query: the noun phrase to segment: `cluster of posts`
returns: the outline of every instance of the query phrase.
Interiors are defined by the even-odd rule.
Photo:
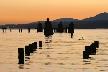
[[[96,48],[99,48],[99,41],[94,41],[94,43],[93,43],[89,46],[85,46],[85,51],[83,51],[83,59],[85,59],[92,58],[88,56],[91,55],[96,55]]]
[[[18,60],[19,58],[18,64],[24,64],[24,56],[30,56],[30,53],[34,53],[35,50],[36,52],[37,46],[37,42],[33,42],[35,43],[30,44],[27,46],[25,46],[25,51],[24,53],[24,48],[18,48]],[[39,41],[39,49],[42,49],[42,41]]]
[[[2,28],[4,34],[4,31],[5,33],[7,28]]]
[[[58,25],[58,28],[52,28],[52,25],[50,21],[49,22],[49,18],[48,17],[46,22],[45,20],[45,22],[44,35],[47,37],[54,34],[53,31],[54,29],[54,32],[61,33],[65,32],[66,33],[67,33],[67,29],[68,29],[68,33],[71,33],[71,39],[73,36],[74,30],[74,26],[73,22],[70,23],[68,28],[66,27],[64,28],[62,23],[61,21]],[[39,23],[37,27],[37,32],[43,32],[42,25],[39,21]]]
[[[71,38],[72,38],[74,31],[74,25],[72,21],[69,25],[69,27],[67,27],[63,28],[63,25],[61,21],[58,25],[58,27],[56,31],[59,33],[63,33],[63,32],[67,33],[67,29],[68,29],[68,33],[71,33]]]
[[[65,32],[66,34],[68,29],[68,33],[71,33],[71,39],[73,36],[74,30],[74,26],[73,22],[70,23],[68,27],[63,27],[63,26],[62,22],[59,23],[57,28],[53,28],[51,22],[51,20],[50,22],[48,17],[46,22],[45,20],[45,26],[43,29],[42,24],[39,22],[40,23],[36,26],[38,27],[34,29],[37,29],[37,34],[39,32],[43,32],[43,30],[44,28],[44,33],[45,37],[47,37],[54,34],[53,31],[54,29],[54,32],[61,33]],[[2,28],[4,34],[4,31],[5,33],[7,28]],[[19,28],[19,33],[22,33],[22,28]],[[30,33],[30,28],[28,28],[28,33]],[[10,31],[11,33],[11,28]]]

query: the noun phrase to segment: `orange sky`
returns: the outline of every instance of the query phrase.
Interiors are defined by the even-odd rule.
[[[39,21],[44,20],[48,17],[49,17],[51,21],[52,20],[59,18],[72,18],[81,19],[96,15],[97,14],[103,12],[108,12],[108,0],[0,0],[0,24],[15,23],[26,23]]]

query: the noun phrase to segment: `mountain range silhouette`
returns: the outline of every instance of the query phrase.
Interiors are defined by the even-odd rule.
[[[88,18],[83,19],[84,21],[97,20],[108,20],[108,13],[106,12],[98,14],[96,16]]]
[[[108,20],[108,13],[106,12],[98,14],[97,15],[92,17],[86,18],[80,21],[88,21],[99,20]],[[61,18],[59,19],[53,20],[54,22],[67,21],[79,21],[78,19],[70,18]]]

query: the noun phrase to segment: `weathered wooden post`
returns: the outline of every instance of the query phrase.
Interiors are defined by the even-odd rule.
[[[3,32],[4,34],[4,29],[2,27]]]
[[[87,51],[83,51],[83,59],[88,59],[89,57],[89,55]]]
[[[18,57],[19,61],[18,64],[24,64],[24,48],[18,48]]]
[[[40,21],[37,27],[37,34],[39,32],[43,32],[42,23],[41,25]]]
[[[94,41],[94,42],[96,46],[96,48],[99,48],[99,41]]]
[[[96,47],[95,43],[92,43],[90,46],[92,51],[92,55],[96,55]]]
[[[39,41],[39,47],[42,47],[42,41]]]
[[[19,32],[20,34],[20,30],[19,28]]]
[[[11,28],[10,31],[11,33]]]
[[[28,33],[30,33],[30,28],[28,28]]]
[[[85,46],[85,51],[87,51],[89,55],[93,52],[92,51],[91,49],[93,49],[89,46]]]
[[[37,42],[34,42],[34,49],[36,52],[37,46]]]
[[[71,33],[71,39],[73,37],[74,29],[74,25],[72,21],[69,25],[68,29],[68,33]]]
[[[21,32],[22,34],[22,30],[21,28]]]
[[[44,33],[45,37],[47,37],[51,35],[53,35],[53,30],[51,22],[50,23],[49,19],[48,17],[46,22],[45,20],[45,24]]]
[[[31,44],[29,44],[30,49],[30,53],[33,53],[33,45]]]
[[[30,47],[29,46],[25,46],[25,56],[30,56]]]

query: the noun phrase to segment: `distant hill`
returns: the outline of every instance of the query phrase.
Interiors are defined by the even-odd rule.
[[[83,21],[87,21],[100,20],[108,20],[108,13],[104,12],[104,13],[97,14],[96,16],[88,18],[83,19]]]
[[[61,21],[62,21],[63,27],[68,27],[71,21],[72,22],[74,23],[74,27],[77,29],[88,29],[103,28],[108,28],[108,13],[104,12],[105,13],[96,14],[98,15],[88,18],[84,18],[86,19],[81,20],[70,18],[62,18],[51,21],[53,28],[57,28],[57,27],[60,22]],[[38,22],[33,22],[26,24],[12,24],[0,25],[0,28],[4,28],[2,27],[6,28],[4,27],[8,28],[6,27],[13,28],[37,28],[37,26],[39,22],[42,23],[42,27],[44,28],[45,27],[45,23],[44,25],[45,21],[36,21]]]
[[[52,21],[54,22],[61,22],[59,21],[66,22],[77,21],[78,21],[78,19],[68,18],[62,18],[58,19]]]

